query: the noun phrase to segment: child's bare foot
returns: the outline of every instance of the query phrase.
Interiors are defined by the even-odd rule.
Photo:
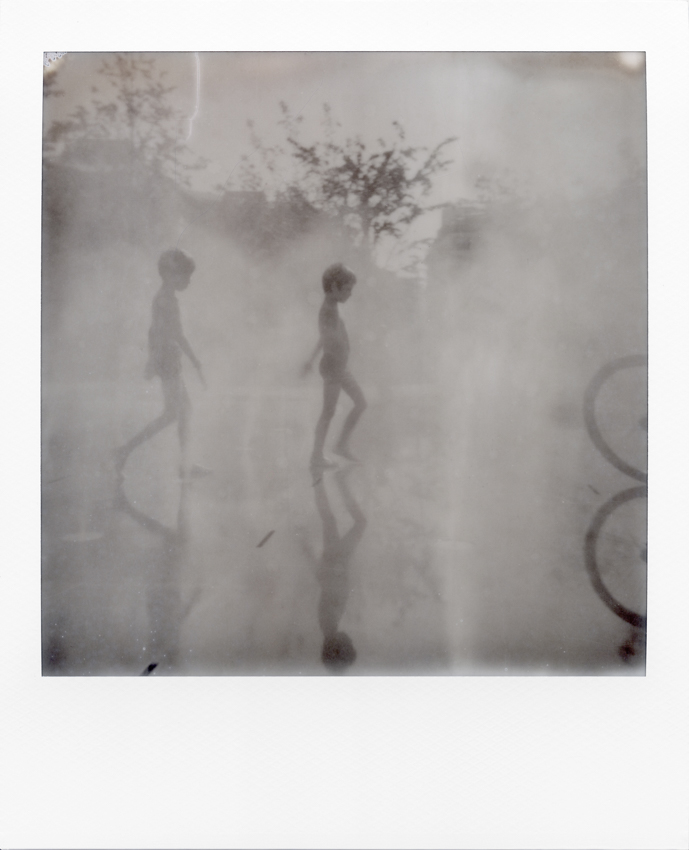
[[[348,447],[342,446],[337,446],[333,448],[333,452],[339,456],[351,462],[356,463],[362,463],[359,459],[351,453]]]
[[[343,481],[347,479],[353,472],[356,466],[357,465],[353,463],[349,463],[351,464],[344,465],[338,468],[338,470],[334,473],[334,477],[336,480]]]
[[[322,482],[323,477],[325,470],[339,468],[337,464],[322,457],[312,457],[310,461],[309,468],[311,474],[313,487]]]
[[[208,469],[197,464],[194,464],[190,467],[180,467],[180,481],[190,481],[198,479],[211,474],[211,470]]]
[[[328,460],[324,457],[312,457],[309,466],[311,470],[321,470],[328,469],[337,468],[337,463]]]

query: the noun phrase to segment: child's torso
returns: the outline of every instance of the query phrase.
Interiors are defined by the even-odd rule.
[[[347,362],[350,348],[348,336],[344,323],[339,315],[337,308],[326,303],[321,309],[319,316],[319,325],[324,355],[328,355],[340,362]]]
[[[175,294],[162,289],[155,297],[153,303],[151,325],[149,331],[149,352],[155,371],[162,376],[177,374],[181,368],[181,350],[179,344],[179,339],[181,332],[181,323],[179,307]]]

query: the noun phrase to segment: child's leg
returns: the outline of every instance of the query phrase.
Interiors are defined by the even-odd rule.
[[[339,539],[338,529],[335,517],[332,511],[329,499],[322,478],[315,486],[314,490],[316,505],[322,523],[323,535],[323,558],[322,562],[327,566],[328,559],[327,555],[336,550]]]
[[[167,379],[161,379],[164,399],[164,408],[161,414],[115,452],[115,464],[117,471],[121,472],[130,453],[140,445],[150,439],[175,421],[178,417],[177,397],[178,395],[174,386],[175,380]]]
[[[316,427],[315,434],[314,446],[311,458],[311,465],[322,465],[324,462],[323,450],[328,429],[331,421],[334,415],[341,388],[340,381],[324,378],[323,407],[322,412]]]
[[[175,405],[178,412],[177,418],[180,449],[180,474],[184,477],[190,473],[189,456],[190,429],[191,417],[191,405],[187,391],[181,378],[179,378],[179,385],[176,389],[176,394]]]
[[[352,460],[356,459],[350,453],[348,444],[350,436],[359,419],[366,408],[367,404],[362,391],[360,387],[352,375],[347,370],[342,377],[341,386],[344,391],[351,399],[354,405],[345,420],[340,437],[334,450],[338,454],[348,459]]]

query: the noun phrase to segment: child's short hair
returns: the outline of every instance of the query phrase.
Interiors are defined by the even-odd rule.
[[[161,255],[158,262],[158,269],[161,277],[165,277],[167,273],[178,271],[182,273],[191,275],[195,269],[195,261],[183,251],[176,248],[165,250]]]
[[[326,293],[331,292],[334,286],[337,287],[349,282],[356,283],[356,277],[354,273],[342,263],[338,262],[328,267],[324,272],[322,278],[323,289]]]

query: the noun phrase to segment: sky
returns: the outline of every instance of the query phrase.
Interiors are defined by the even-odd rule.
[[[174,91],[170,99],[187,118],[188,146],[209,160],[208,167],[194,176],[195,189],[211,190],[236,176],[240,155],[251,152],[247,121],[254,120],[257,132],[268,144],[278,141],[279,101],[285,101],[294,114],[304,115],[304,140],[321,138],[319,123],[323,103],[328,103],[345,136],[358,135],[370,145],[378,138],[392,139],[392,121],[401,122],[410,145],[432,147],[450,136],[458,139],[448,150],[454,162],[437,182],[430,200],[441,203],[471,194],[479,173],[511,171],[520,183],[527,182],[537,194],[612,186],[619,178],[624,165],[620,150],[642,163],[645,158],[645,94],[643,56],[638,54],[468,53],[428,52],[270,53],[268,52],[151,53]],[[66,54],[52,68],[65,95],[48,101],[47,119],[62,117],[78,105],[90,102],[94,85],[106,94],[97,70],[105,54]]]

